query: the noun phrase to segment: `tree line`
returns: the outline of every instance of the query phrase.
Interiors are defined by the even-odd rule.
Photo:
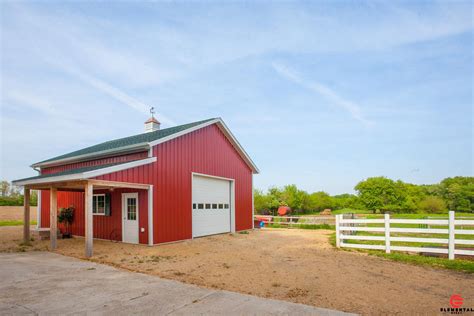
[[[271,187],[265,192],[259,189],[254,190],[254,207],[257,214],[273,214],[279,206],[283,205],[291,207],[295,213],[316,213],[325,209],[338,210],[345,209],[360,210],[383,213],[387,212],[400,213],[442,213],[451,210],[462,212],[474,212],[474,177],[459,177],[446,178],[437,184],[423,185],[410,184],[399,180],[393,180],[386,177],[372,177],[359,182],[354,188],[357,194],[349,194],[331,195],[322,191],[310,193],[297,188],[294,184],[281,187]]]
[[[24,199],[23,192],[22,188],[14,185],[7,181],[3,180],[4,181],[0,181],[0,206],[19,206],[23,205]],[[30,205],[35,206],[37,205],[37,191],[32,190],[30,197]]]

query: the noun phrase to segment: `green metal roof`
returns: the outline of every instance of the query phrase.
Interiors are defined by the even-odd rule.
[[[98,152],[117,149],[124,147],[136,145],[143,143],[147,143],[161,139],[182,131],[207,122],[213,120],[214,118],[204,120],[191,123],[168,128],[127,137],[113,140],[105,142],[55,157],[35,163],[34,165],[70,158],[78,156],[92,154]]]
[[[15,180],[14,182],[18,182],[30,180],[44,179],[45,178],[60,176],[77,174],[85,172],[97,170],[117,165],[124,164],[124,162],[120,162],[118,163],[107,164],[105,165],[91,166],[78,168],[50,174],[45,174],[32,177]]]

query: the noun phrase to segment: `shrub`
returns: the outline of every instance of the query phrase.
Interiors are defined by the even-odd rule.
[[[69,228],[70,224],[72,224],[74,217],[74,208],[75,207],[71,206],[67,208],[61,208],[58,217],[58,221],[61,223],[65,223],[66,231],[66,233],[69,233]]]
[[[443,213],[447,208],[446,204],[443,199],[440,198],[435,196],[429,196],[425,198],[419,203],[420,210],[421,209],[427,213]]]

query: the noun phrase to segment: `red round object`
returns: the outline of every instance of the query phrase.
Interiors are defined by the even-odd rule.
[[[289,215],[291,211],[291,208],[287,206],[280,206],[278,209],[278,215],[281,216]]]

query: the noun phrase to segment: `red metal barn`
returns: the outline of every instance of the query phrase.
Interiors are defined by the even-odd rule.
[[[258,169],[220,117],[160,130],[160,123],[152,117],[145,124],[145,133],[103,143],[33,164],[40,173],[37,177],[15,180],[13,184],[25,186],[25,214],[29,212],[29,193],[30,189],[41,190],[38,217],[38,229],[56,230],[58,209],[71,206],[75,207],[75,216],[71,228],[73,235],[86,236],[86,256],[92,255],[92,238],[96,238],[151,245],[209,235],[239,231],[253,228],[253,174],[258,173]],[[51,246],[56,247],[56,236],[52,233]]]

